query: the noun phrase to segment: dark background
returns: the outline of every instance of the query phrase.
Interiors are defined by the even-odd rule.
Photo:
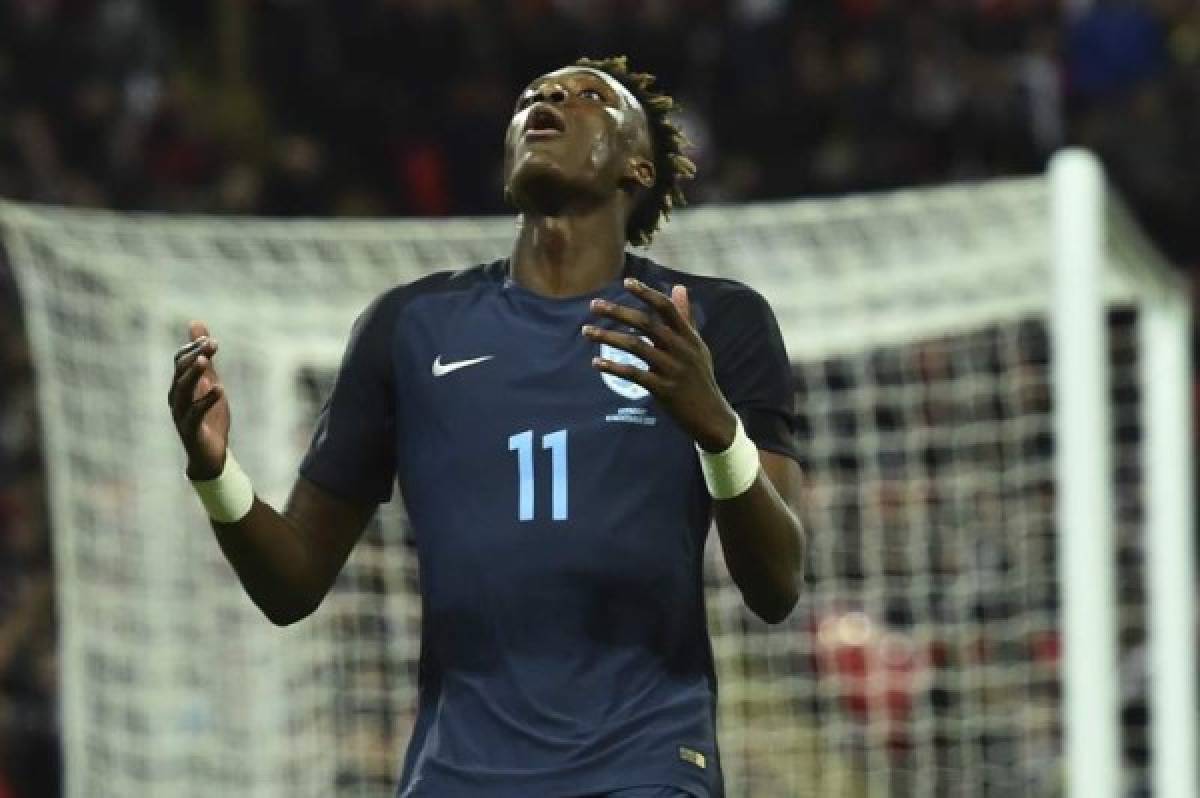
[[[502,134],[517,93],[532,77],[585,55],[627,54],[681,100],[701,175],[688,191],[694,204],[833,194],[1039,172],[1054,149],[1072,143],[1094,149],[1156,242],[1188,276],[1200,262],[1200,165],[1200,3],[1195,0],[1117,0],[1070,4],[1049,0],[529,0],[505,3],[464,0],[222,0],[211,2],[124,0],[0,0],[0,197],[105,208],[277,215],[435,215],[503,212],[499,174]],[[0,798],[57,795],[56,679],[51,570],[30,363],[10,276],[0,261]]]

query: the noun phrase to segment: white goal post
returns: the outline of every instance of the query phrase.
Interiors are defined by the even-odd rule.
[[[1117,572],[1114,545],[1113,451],[1103,444],[1112,432],[1107,311],[1110,300],[1136,303],[1140,317],[1145,532],[1148,562],[1150,664],[1152,691],[1154,785],[1159,796],[1200,795],[1197,778],[1195,590],[1190,408],[1187,400],[1191,371],[1188,353],[1190,295],[1186,285],[1153,257],[1121,208],[1107,208],[1118,200],[1106,191],[1099,162],[1084,152],[1059,153],[1051,167],[1054,284],[1052,326],[1055,345],[1059,497],[1061,502],[1060,553],[1065,639],[1064,691],[1067,762],[1074,763],[1071,796],[1121,796],[1121,746],[1114,718],[1118,717]]]
[[[764,293],[775,310],[795,367],[797,424],[807,481],[804,519],[810,538],[804,595],[788,621],[770,628],[747,614],[713,544],[705,562],[709,623],[720,681],[719,730],[729,798],[815,796],[1194,796],[1199,794],[1188,292],[1122,209],[1091,155],[1067,151],[1041,176],[823,200],[702,208],[675,214],[651,253],[671,267],[740,279]],[[165,399],[172,357],[189,319],[203,318],[223,344],[218,360],[233,405],[233,445],[264,499],[283,501],[355,314],[379,291],[437,270],[491,260],[510,251],[513,219],[273,220],[86,211],[0,203],[2,254],[15,275],[35,361],[53,529],[60,635],[62,732],[68,796],[377,796],[393,787],[412,720],[420,621],[415,562],[400,502],[381,510],[317,614],[292,628],[273,628],[243,595],[187,485]]]

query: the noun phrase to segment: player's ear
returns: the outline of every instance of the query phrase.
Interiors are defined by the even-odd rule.
[[[656,177],[656,170],[653,161],[640,155],[629,156],[626,166],[625,179],[644,189],[653,187]]]

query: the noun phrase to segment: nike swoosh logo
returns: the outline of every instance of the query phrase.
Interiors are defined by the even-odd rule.
[[[493,358],[495,355],[488,355],[466,360],[442,364],[440,354],[435,359],[432,365],[432,373],[434,377],[441,377],[454,371],[484,362]]]

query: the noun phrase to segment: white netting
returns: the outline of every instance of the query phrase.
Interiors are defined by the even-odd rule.
[[[701,210],[677,214],[653,252],[669,266],[743,279],[771,300],[796,364],[801,442],[807,474],[808,580],[801,602],[787,623],[769,628],[746,613],[711,544],[708,576],[710,624],[721,680],[720,735],[730,797],[1058,795],[1062,782],[1052,405],[1046,336],[1050,277],[1047,184],[1040,178],[840,200]],[[189,318],[203,318],[223,343],[219,362],[234,408],[234,446],[265,499],[283,501],[353,318],[375,293],[432,271],[493,259],[511,247],[511,219],[391,222],[226,220],[50,210],[0,205],[8,256],[16,270],[37,362],[51,483],[62,631],[64,738],[71,796],[376,796],[392,788],[413,716],[420,621],[413,560],[400,507],[385,508],[351,558],[331,595],[312,619],[282,631],[268,624],[242,593],[188,488],[165,400],[173,352]],[[1130,674],[1142,667],[1143,613],[1137,419],[1137,346],[1128,312],[1112,320],[1122,581],[1121,628]],[[1132,245],[1116,253],[1110,294],[1125,297],[1140,251]],[[1143,780],[1146,736],[1128,734],[1126,772],[1132,786]],[[1127,732],[1145,729],[1143,695],[1132,690]]]

